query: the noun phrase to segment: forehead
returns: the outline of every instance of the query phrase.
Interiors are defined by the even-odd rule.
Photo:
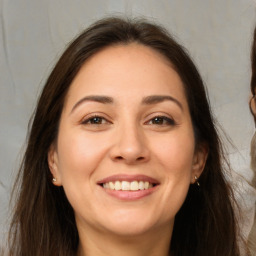
[[[184,99],[185,96],[183,84],[179,76],[168,59],[158,52],[146,46],[136,43],[132,43],[127,45],[119,45],[108,47],[102,50],[94,55],[86,61],[76,76],[71,85],[67,96],[67,100],[74,99],[78,100],[79,97],[94,94],[100,95],[102,94],[117,97],[127,98],[145,97],[151,94],[167,94]]]

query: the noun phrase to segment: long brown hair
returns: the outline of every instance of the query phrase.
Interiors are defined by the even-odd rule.
[[[9,235],[9,241],[10,255],[22,255],[27,256],[44,255],[53,255],[70,256],[76,254],[79,238],[72,208],[69,203],[62,188],[53,186],[47,160],[47,155],[50,145],[56,141],[61,113],[66,96],[72,81],[88,58],[104,48],[116,44],[127,44],[134,42],[147,46],[165,56],[182,79],[191,115],[197,145],[205,142],[209,148],[209,153],[205,168],[199,180],[201,188],[191,184],[186,200],[176,216],[170,249],[170,253],[175,256],[239,256],[236,225],[231,199],[232,193],[224,177],[222,147],[216,131],[202,80],[195,66],[183,47],[172,38],[164,28],[141,20],[134,20],[115,18],[109,18],[98,21],[86,30],[71,43],[59,60],[50,75],[44,87],[36,108],[28,138],[27,148],[19,172],[16,184],[18,196]]]

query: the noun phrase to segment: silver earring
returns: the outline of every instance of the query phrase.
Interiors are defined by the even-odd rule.
[[[200,186],[200,184],[198,180],[198,178],[195,174],[195,183],[196,183],[199,188]]]
[[[52,178],[52,182],[54,183],[58,180],[56,178]]]

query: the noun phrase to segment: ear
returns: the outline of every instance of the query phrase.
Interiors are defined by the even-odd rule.
[[[193,161],[191,176],[191,183],[194,184],[200,176],[201,175],[203,171],[207,160],[209,149],[208,145],[205,143],[201,143],[201,144],[197,146],[194,154]]]
[[[59,171],[58,158],[58,154],[56,148],[57,147],[53,144],[52,144],[48,152],[48,164],[50,171],[52,175],[52,183],[56,186],[60,186],[62,185],[61,180],[61,176]]]

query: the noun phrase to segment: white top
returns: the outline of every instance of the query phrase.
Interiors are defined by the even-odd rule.
[[[230,155],[231,164],[234,171],[231,172],[231,177],[227,177],[231,184],[233,188],[235,197],[240,208],[240,215],[238,211],[237,213],[238,219],[242,236],[247,241],[252,228],[256,223],[254,223],[256,211],[256,157],[256,131],[251,141],[251,150],[247,149],[242,152],[231,154]],[[251,153],[251,160],[249,157]],[[248,158],[249,160],[250,163],[248,163]]]

